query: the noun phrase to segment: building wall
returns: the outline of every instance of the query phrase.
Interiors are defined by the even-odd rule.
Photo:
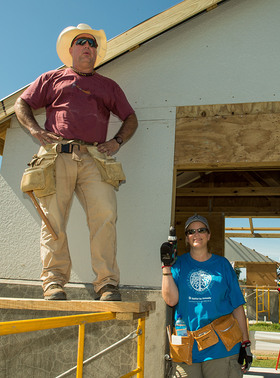
[[[231,103],[280,100],[280,88],[278,35],[280,31],[278,19],[280,4],[278,0],[270,0],[269,4],[260,0],[237,0],[227,2],[210,12],[204,13],[141,46],[132,52],[126,54],[100,68],[98,72],[116,80],[124,90],[139,119],[139,127],[133,139],[119,151],[118,158],[122,163],[128,180],[117,193],[118,203],[118,260],[121,271],[121,284],[132,285],[159,286],[161,279],[159,256],[159,246],[167,237],[171,214],[172,180],[176,106],[222,103]],[[40,272],[39,249],[39,236],[40,220],[29,199],[20,192],[19,185],[22,173],[38,146],[20,126],[14,117],[11,129],[8,129],[0,178],[0,185],[8,200],[2,201],[0,210],[1,222],[0,237],[3,261],[0,268],[0,278],[38,279]],[[88,232],[84,215],[78,202],[74,200],[68,227],[69,242],[73,263],[72,282],[91,282],[94,277],[90,267]],[[110,136],[121,126],[116,118],[111,119]],[[44,115],[38,111],[38,117],[43,125]]]

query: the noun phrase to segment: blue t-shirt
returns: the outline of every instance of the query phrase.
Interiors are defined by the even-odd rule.
[[[244,298],[240,289],[236,274],[228,260],[224,257],[213,254],[209,260],[201,262],[195,260],[191,257],[190,252],[178,257],[172,268],[172,274],[179,291],[179,301],[175,308],[175,322],[179,313],[187,325],[188,330],[193,331],[203,327],[219,317],[232,313],[234,309],[245,303]],[[194,342],[192,358],[194,363],[214,359],[222,358],[239,353],[240,343],[236,344],[229,352],[220,339],[218,343],[201,351],[198,350],[196,341]]]

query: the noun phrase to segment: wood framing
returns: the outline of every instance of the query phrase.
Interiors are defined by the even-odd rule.
[[[247,271],[247,285],[270,286],[276,286],[277,275],[276,274],[276,264],[266,263],[252,263],[246,265]]]
[[[234,216],[238,217],[247,216],[280,217],[280,211],[280,116],[280,102],[262,102],[260,103],[228,104],[193,106],[182,106],[177,108],[176,120],[174,171],[177,175],[176,186],[176,198],[175,215],[177,232],[179,236],[178,249],[184,248],[184,222],[188,216],[198,213],[207,217],[213,225],[211,241],[214,247],[212,252],[220,254],[224,252],[224,216]],[[276,234],[256,234],[251,232],[245,235],[261,237],[280,237],[280,233]],[[243,236],[243,232],[226,235],[234,237]]]

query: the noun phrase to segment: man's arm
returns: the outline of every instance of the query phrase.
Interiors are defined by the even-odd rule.
[[[16,102],[14,107],[16,115],[19,121],[22,125],[24,127],[29,131],[32,136],[39,140],[41,145],[45,145],[49,143],[54,143],[60,140],[62,138],[55,134],[42,129],[37,122],[34,116],[31,108],[27,102],[23,100],[23,99],[19,97]]]
[[[134,113],[130,115],[123,121],[123,122],[121,127],[116,135],[122,138],[123,142],[123,144],[127,142],[133,135],[138,127],[138,123],[136,115]],[[120,146],[120,144],[114,139],[112,139],[108,141],[98,145],[98,148],[99,152],[105,153],[110,156],[117,152],[119,150]]]
[[[162,296],[167,305],[171,306],[175,306],[178,302],[179,298],[179,292],[176,284],[175,283],[171,273],[171,268],[169,267],[163,267],[162,288]]]

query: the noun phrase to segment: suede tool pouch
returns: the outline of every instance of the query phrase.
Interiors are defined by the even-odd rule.
[[[47,145],[40,148],[38,154],[33,156],[33,158],[29,164],[28,162],[29,167],[24,171],[21,182],[21,188],[22,192],[33,191],[38,198],[50,195],[55,193],[56,189],[55,184],[55,160],[57,156],[56,149],[56,145]]]
[[[181,337],[182,343],[181,345],[173,344],[171,340],[170,345],[170,356],[174,362],[184,362],[189,365],[192,365],[192,351],[194,339],[193,340],[192,334],[187,335],[189,336],[183,336]]]
[[[126,179],[125,175],[123,171],[121,163],[116,161],[115,158],[111,157],[99,152],[95,146],[87,146],[88,151],[94,160],[103,180],[104,181],[118,189],[121,182],[125,181]]]
[[[208,324],[200,329],[192,332],[193,336],[197,343],[199,351],[203,350],[215,344],[219,341],[218,337],[213,328],[211,324]]]
[[[220,338],[224,344],[227,350],[230,351],[238,342],[242,341],[242,333],[237,321],[233,316],[234,315],[230,314],[221,317],[213,321],[212,324],[214,329],[218,334]]]

